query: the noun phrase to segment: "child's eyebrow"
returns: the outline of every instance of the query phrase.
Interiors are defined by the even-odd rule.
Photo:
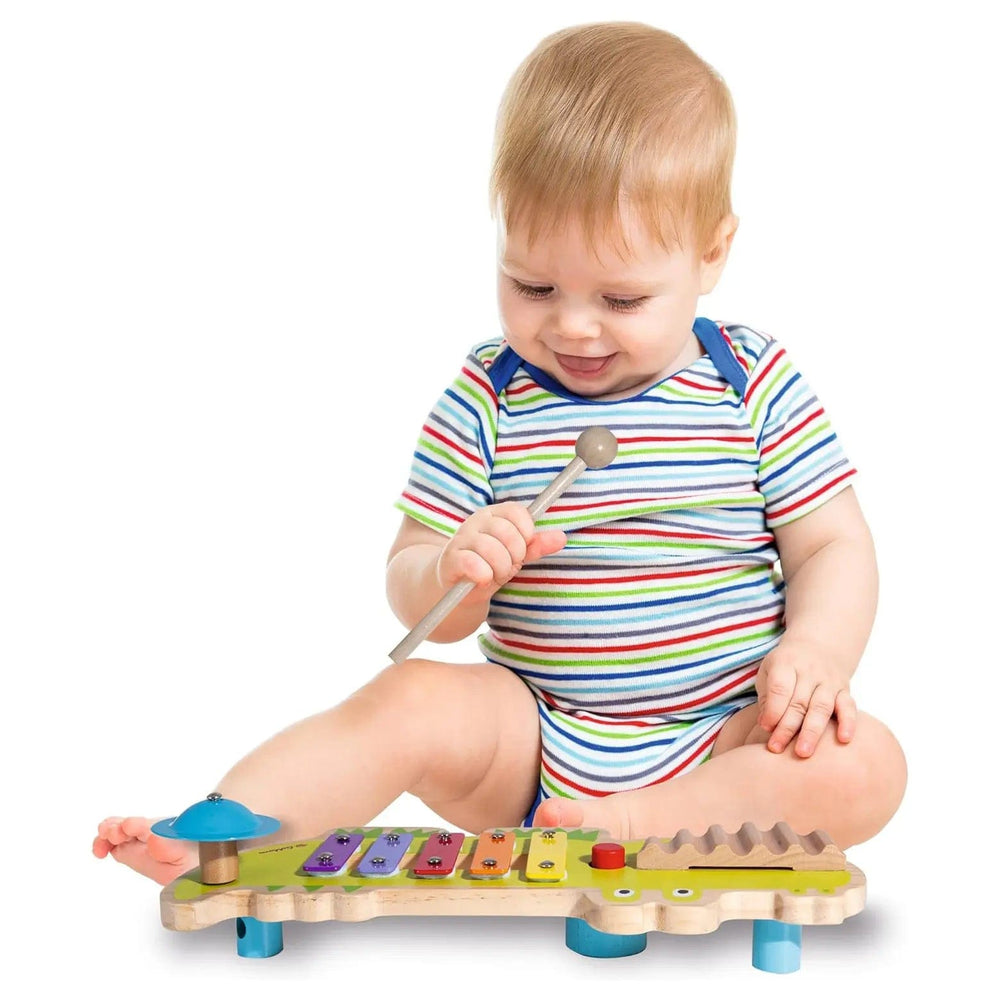
[[[620,291],[636,293],[637,294],[654,291],[662,287],[662,282],[651,280],[645,280],[631,276],[616,276],[612,275],[604,279],[602,283],[605,287],[612,287]],[[526,274],[532,274],[531,269],[516,261],[504,257],[501,261],[501,265],[505,270],[511,268]],[[548,280],[539,278],[538,281]]]

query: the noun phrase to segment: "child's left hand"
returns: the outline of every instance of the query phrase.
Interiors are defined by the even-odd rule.
[[[856,705],[849,691],[849,675],[828,650],[819,645],[787,636],[763,659],[756,680],[756,686],[760,708],[759,726],[771,734],[767,742],[768,750],[782,753],[798,732],[799,737],[795,744],[795,753],[804,759],[811,756],[831,717],[837,716],[837,739],[845,744],[854,736],[857,713]]]

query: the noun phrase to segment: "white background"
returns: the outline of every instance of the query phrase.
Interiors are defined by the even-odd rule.
[[[988,963],[987,875],[955,852],[990,843],[983,810],[992,805],[997,653],[993,635],[996,547],[995,172],[992,43],[972,4],[577,2],[365,5],[345,15],[337,3],[5,3],[0,16],[0,330],[3,684],[5,967],[36,985],[161,995],[235,988],[256,997],[290,986],[375,990],[379,981],[444,996],[562,986],[578,995],[607,996],[621,982],[663,988],[732,987],[752,996],[837,996],[860,986],[961,983]],[[733,195],[741,223],[724,279],[699,314],[755,325],[782,340],[825,403],[860,474],[856,487],[876,538],[882,573],[880,618],[853,688],[859,705],[889,723],[907,751],[911,778],[904,805],[884,833],[849,854],[869,877],[869,909],[840,927],[806,929],[803,969],[796,977],[769,977],[750,969],[749,925],[731,924],[699,939],[651,934],[646,954],[614,963],[582,959],[563,948],[561,920],[404,920],[285,926],[286,951],[268,962],[237,961],[231,925],[180,935],[160,928],[156,887],[88,850],[99,819],[112,812],[172,815],[205,794],[238,757],[288,723],[337,702],[383,667],[402,631],[384,604],[382,566],[399,519],[393,508],[422,418],[474,342],[496,333],[493,226],[485,203],[495,109],[509,74],[543,36],[570,23],[641,19],[677,33],[723,74],[735,98],[740,130]],[[374,823],[437,822],[420,802],[404,797]],[[471,641],[440,653],[457,661],[475,653]]]

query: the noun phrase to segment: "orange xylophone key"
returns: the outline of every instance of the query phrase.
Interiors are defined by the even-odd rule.
[[[509,872],[516,838],[513,831],[494,830],[480,835],[469,869],[469,876],[477,878],[503,878]]]

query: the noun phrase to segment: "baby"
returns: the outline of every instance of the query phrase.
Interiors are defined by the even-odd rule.
[[[415,658],[384,670],[344,702],[285,730],[243,758],[214,788],[283,823],[275,839],[310,838],[337,826],[365,825],[406,790],[455,827],[473,832],[496,826],[600,827],[619,839],[786,821],[800,833],[824,828],[843,849],[871,837],[887,823],[901,801],[907,770],[899,744],[881,722],[857,710],[849,688],[872,625],[878,585],[873,545],[851,484],[854,473],[818,401],[775,340],[749,327],[696,317],[698,298],[714,289],[739,224],[729,205],[736,121],[729,91],[719,75],[675,36],[641,24],[613,23],[570,28],[545,39],[517,70],[503,98],[497,125],[490,203],[498,223],[498,295],[502,334],[475,346],[423,426],[407,487],[396,504],[404,516],[387,561],[387,592],[393,611],[408,629],[457,581],[472,580],[476,587],[430,638],[453,642],[488,624],[478,641],[485,662],[459,665]],[[93,848],[165,884],[198,862],[192,846],[150,835],[150,819],[114,817],[101,822]],[[581,476],[534,525],[526,506],[572,457],[576,436],[592,424],[611,428],[620,443],[614,463]]]

